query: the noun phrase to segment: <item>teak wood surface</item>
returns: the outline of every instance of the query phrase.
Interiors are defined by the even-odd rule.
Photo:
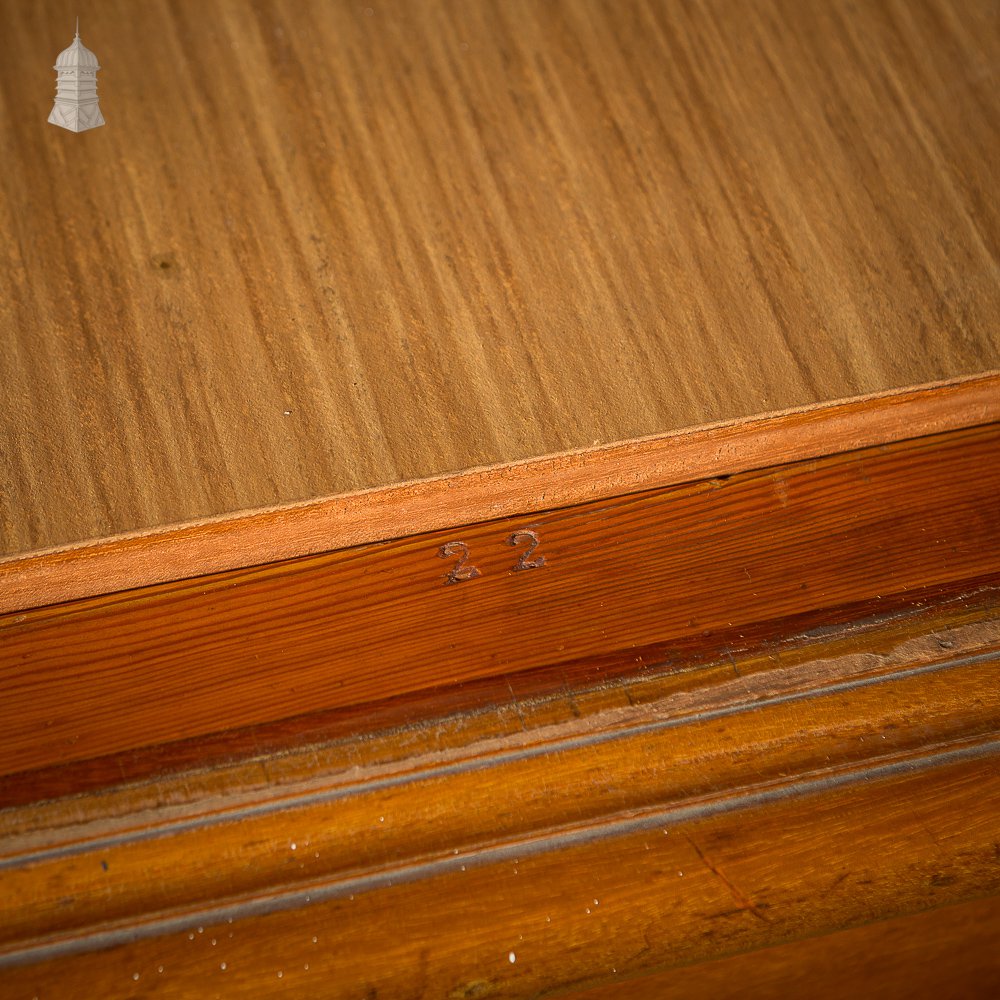
[[[0,553],[8,555],[236,511],[365,489],[985,371],[999,367],[996,164],[1000,156],[1000,40],[992,3],[930,0],[869,3],[468,0],[377,3],[93,0],[82,13],[81,38],[98,54],[105,127],[77,135],[46,124],[55,55],[71,41],[74,9],[54,0],[0,0],[0,450]]]

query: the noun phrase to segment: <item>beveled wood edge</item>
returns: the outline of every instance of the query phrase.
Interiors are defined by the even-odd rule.
[[[513,517],[199,577],[0,616],[3,686],[2,773],[28,772],[326,711],[379,704],[384,700],[494,675],[501,680],[531,669],[611,659],[654,663],[677,656],[677,643],[749,629],[756,633],[780,620],[803,615],[839,616],[845,604],[893,603],[916,590],[955,586],[1000,575],[1000,422],[885,445],[541,512],[533,518]],[[548,570],[519,575],[508,556],[510,531],[533,526],[543,534]],[[478,581],[452,589],[438,553],[457,537],[477,555]]]
[[[820,457],[1000,421],[1000,369],[970,376],[777,412],[742,420],[716,423],[665,434],[291,504],[240,512],[0,558],[0,614],[170,581],[189,578],[520,514],[525,514],[779,464]]]

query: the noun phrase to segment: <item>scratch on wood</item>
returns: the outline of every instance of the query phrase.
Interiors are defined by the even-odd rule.
[[[770,922],[768,918],[753,901],[735,886],[718,867],[712,864],[701,849],[689,835],[685,833],[685,837],[701,861],[727,888],[734,899],[739,905],[741,909],[751,912],[757,918],[765,922]]]
[[[527,731],[527,727],[525,721],[519,702],[514,692],[509,679],[506,679],[506,685],[510,694],[513,705],[517,713],[520,723],[522,731]]]

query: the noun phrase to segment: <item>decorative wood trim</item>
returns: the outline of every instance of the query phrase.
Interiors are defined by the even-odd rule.
[[[930,606],[939,615],[947,608],[950,627],[978,620],[982,601],[1000,589],[1000,575],[951,585],[923,588],[851,604],[667,642],[444,687],[438,687],[356,706],[302,714],[266,723],[10,775],[0,775],[0,809],[104,789],[125,782],[164,781],[167,774],[183,773],[184,789],[192,786],[191,768],[208,768],[243,759],[256,774],[254,761],[267,757],[269,779],[290,773],[289,747],[327,745],[333,740],[352,749],[356,740],[382,745],[371,727],[392,731],[421,725],[429,718],[454,717],[463,740],[473,731],[484,736],[484,714],[490,720],[492,736],[508,735],[541,724],[526,705],[572,690],[574,719],[605,704],[592,693],[580,694],[596,684],[607,685],[655,668],[670,669],[670,689],[684,684],[687,673],[698,670],[704,684],[708,667],[722,657],[743,656],[750,650],[767,650],[758,656],[758,667],[779,658],[785,664],[797,661],[801,647],[811,648],[817,636],[829,637],[831,630],[849,626],[852,638],[865,633],[862,623],[890,618],[899,624],[900,634],[914,635],[915,623]],[[399,746],[390,738],[387,762],[406,756],[406,739]],[[445,746],[446,730],[439,725],[436,737],[440,748]],[[173,788],[168,797],[176,802],[181,789]],[[630,699],[643,698],[633,684]],[[729,661],[720,674],[730,680]]]
[[[12,817],[47,815],[44,827],[57,830],[76,821],[76,806],[64,809],[81,791],[98,792],[112,813],[124,815],[163,807],[165,800],[177,805],[213,793],[222,767],[229,787],[238,785],[250,794],[303,781],[315,773],[348,774],[361,763],[394,774],[414,754],[414,732],[424,732],[432,720],[435,753],[464,755],[469,745],[509,738],[572,720],[584,720],[601,713],[640,706],[696,689],[692,711],[705,707],[700,699],[717,685],[731,685],[734,675],[745,676],[815,661],[818,647],[834,676],[856,673],[855,661],[874,654],[886,672],[940,661],[944,631],[957,635],[964,647],[981,651],[991,648],[988,627],[1000,598],[1000,575],[961,588],[913,590],[900,601],[876,600],[813,616],[808,614],[765,624],[767,628],[694,636],[689,641],[551,667],[434,690],[366,706],[296,717],[278,723],[81,762],[83,778],[69,765],[27,775],[11,775],[0,781],[0,840],[23,832]],[[33,805],[31,811],[5,808]]]
[[[679,674],[668,668],[592,689],[520,703],[521,726],[510,732],[498,719],[437,719],[375,739],[293,751],[287,759],[236,765],[1,813],[0,969],[10,995],[76,994],[80,983],[102,996],[131,996],[152,989],[183,998],[223,989],[227,995],[410,998],[532,996],[736,953],[1000,893],[995,804],[1000,798],[1000,687],[1000,600],[994,591],[943,608],[825,633],[785,658],[765,647]]]
[[[21,610],[158,583],[252,566],[491,519],[525,515],[592,500],[837,453],[1000,420],[1000,371],[955,380],[776,413],[752,419],[715,424],[680,432],[333,497],[236,514],[0,559],[0,612]]]

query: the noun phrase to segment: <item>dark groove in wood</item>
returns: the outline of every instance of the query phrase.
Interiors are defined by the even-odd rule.
[[[723,631],[537,669],[502,678],[491,677],[346,708],[295,716],[289,719],[45,769],[0,776],[0,808],[91,791],[114,784],[147,781],[181,770],[221,765],[307,745],[370,735],[374,723],[380,732],[409,726],[431,717],[449,718],[465,713],[493,711],[509,704],[511,686],[518,701],[548,696],[557,692],[622,682],[632,676],[696,670],[726,656],[756,647],[780,650],[849,630],[856,633],[896,620],[917,622],[932,609],[986,606],[1000,589],[1000,575],[943,586],[928,587],[878,599],[756,624],[751,628]]]
[[[830,773],[728,795],[723,798],[665,809],[624,820],[607,820],[572,830],[522,839],[515,843],[477,849],[473,854],[454,856],[418,864],[409,864],[383,872],[249,900],[229,906],[200,909],[182,916],[145,921],[126,928],[92,934],[55,943],[0,953],[0,970],[113,947],[205,925],[293,910],[317,903],[412,882],[461,870],[461,866],[479,866],[542,854],[684,822],[847,787],[860,782],[870,783],[1000,755],[1000,740],[984,740],[968,746],[905,755],[890,762],[832,768]]]
[[[673,718],[631,726],[627,729],[552,740],[540,745],[526,747],[396,776],[340,785],[334,788],[305,795],[289,795],[271,801],[221,814],[217,812],[182,822],[148,827],[137,833],[131,832],[101,839],[81,841],[73,845],[30,853],[0,856],[0,870],[41,862],[144,840],[150,840],[224,823],[239,823],[247,819],[413,784],[487,769],[525,760],[591,747],[684,726],[826,695],[832,695],[978,663],[1000,663],[1000,652],[990,652],[895,671],[890,674],[863,677],[769,697],[760,697],[744,703],[710,710],[686,712]]]
[[[181,822],[168,823],[110,837],[81,841],[71,845],[30,853],[0,856],[0,870],[62,858],[144,840],[152,840],[223,823],[240,823],[248,819],[389,789],[488,769],[528,759],[553,756],[567,751],[592,747],[685,726],[757,711],[772,706],[843,693],[978,663],[1000,663],[1000,652],[991,652],[922,665],[888,674],[857,678],[771,696],[757,697],[748,701],[711,710],[686,712],[672,718],[630,726],[624,729],[550,740],[543,743],[389,777],[344,784],[320,792],[280,797],[264,803],[227,812],[216,812]]]

